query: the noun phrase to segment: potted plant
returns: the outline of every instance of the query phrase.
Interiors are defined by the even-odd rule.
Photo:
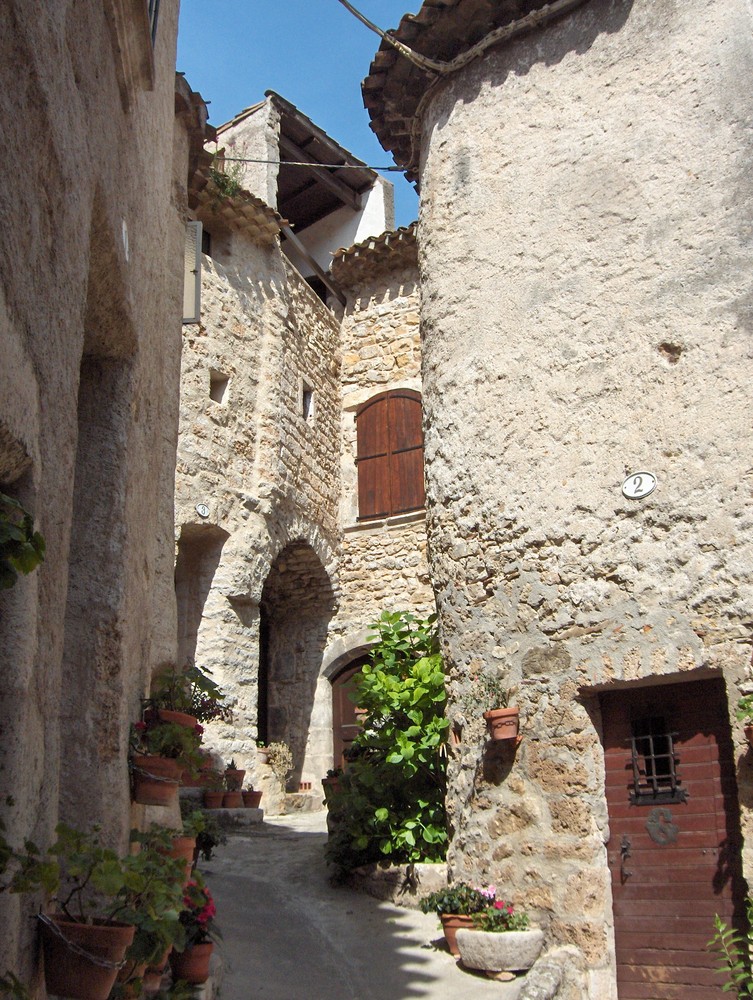
[[[329,769],[322,781],[323,790],[325,798],[325,802],[329,802],[332,796],[338,793],[340,789],[340,779],[343,773],[343,769],[339,767],[333,769]]]
[[[121,858],[100,842],[98,826],[88,834],[59,823],[56,842],[44,853],[27,840],[24,853],[13,852],[12,861],[18,866],[10,883],[11,892],[46,890],[58,908],[53,914],[39,914],[45,960],[45,978],[48,992],[77,1000],[107,1000],[128,949],[132,947],[137,931],[149,926],[163,936],[170,937],[167,928],[171,925],[180,938],[176,909],[180,901],[181,879],[176,863],[147,848],[138,853]]]
[[[291,749],[284,741],[277,741],[269,744],[267,748],[268,758],[268,762],[270,767],[280,783],[284,787],[288,776],[293,768],[293,758]]]
[[[230,792],[235,792],[241,790],[246,771],[243,769],[238,769],[235,761],[233,758],[225,769],[225,787]]]
[[[183,930],[178,918],[186,876],[185,860],[173,854],[173,831],[153,825],[147,833],[131,832],[131,842],[139,845],[139,849],[123,860],[127,880],[123,892],[123,908],[118,914],[119,918],[135,927],[134,939],[126,954],[126,964],[120,971],[118,979],[127,995],[139,997],[151,965],[164,967],[170,949],[184,940]]]
[[[443,931],[451,954],[456,957],[459,953],[456,938],[457,931],[461,928],[471,929],[473,925],[473,915],[485,911],[495,897],[495,888],[483,889],[477,888],[461,882],[433,892],[420,900],[419,905],[423,913],[435,912],[441,921]]]
[[[186,885],[183,900],[183,908],[178,917],[184,931],[185,939],[182,945],[171,953],[170,961],[174,979],[197,985],[205,983],[209,976],[209,965],[213,948],[213,940],[219,937],[219,931],[214,922],[216,910],[211,894],[201,879],[197,877]]]
[[[510,692],[501,676],[483,672],[473,680],[470,691],[465,701],[466,707],[475,710],[482,709],[491,740],[505,740],[517,738],[519,730],[519,708],[509,705]]]
[[[259,808],[262,795],[262,790],[255,790],[251,787],[242,791],[244,806],[248,808]]]
[[[169,661],[158,668],[153,679],[150,697],[144,701],[146,715],[156,714],[163,721],[173,721],[191,727],[198,722],[231,721],[233,712],[223,704],[225,697],[220,688],[211,678],[211,672],[190,664],[181,670]]]
[[[268,764],[269,757],[267,741],[262,740],[257,740],[257,755],[261,764]]]
[[[460,929],[457,935],[457,943],[463,965],[469,968],[480,969],[491,975],[520,972],[531,968],[543,947],[544,935],[540,929],[530,929],[528,915],[516,911],[512,903],[496,898],[488,907],[472,916],[474,930]]]
[[[182,774],[185,769],[195,773],[202,762],[198,752],[201,739],[201,726],[189,728],[177,722],[158,722],[150,724],[143,722],[132,725],[131,750],[131,766],[133,778],[133,798],[137,803],[153,805],[168,805],[175,799]]]
[[[192,804],[187,801],[181,801],[181,811],[184,821],[184,829],[192,830],[196,837],[196,847],[194,857],[194,866],[201,856],[206,861],[212,860],[215,846],[227,843],[227,835],[220,826],[216,818],[212,813],[193,809]]]
[[[745,721],[744,733],[749,744],[753,746],[753,694],[748,694],[739,699],[737,706],[736,715],[738,721]]]
[[[203,795],[203,804],[206,809],[216,809],[222,807],[225,791],[224,776],[216,771],[211,771],[206,773]]]

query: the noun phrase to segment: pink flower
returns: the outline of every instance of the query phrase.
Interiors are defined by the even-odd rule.
[[[504,909],[507,905],[504,901],[500,900],[495,900],[494,904],[494,909],[499,910]]]
[[[138,732],[142,732],[146,730],[147,726],[145,722],[141,721],[134,724],[134,729],[138,731]]]
[[[204,729],[200,724],[196,724],[194,728],[194,732],[198,735],[202,735],[204,731]]]

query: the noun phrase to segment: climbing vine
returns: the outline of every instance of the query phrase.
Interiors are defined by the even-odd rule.
[[[377,642],[357,681],[355,698],[362,714],[362,730],[349,751],[350,762],[330,805],[333,826],[328,845],[328,860],[343,872],[372,861],[387,859],[394,863],[444,860],[447,842],[445,807],[447,719],[444,712],[446,701],[443,670],[435,629],[436,615],[423,620],[408,612],[384,612],[374,627]]]

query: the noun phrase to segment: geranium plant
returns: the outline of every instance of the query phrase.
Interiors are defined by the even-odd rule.
[[[0,492],[0,589],[7,589],[15,585],[19,574],[27,574],[33,571],[39,563],[43,561],[45,552],[45,542],[41,534],[34,530],[33,517],[18,501]]]
[[[485,889],[474,887],[462,882],[435,891],[421,899],[419,903],[420,909],[425,913],[435,912],[439,916],[443,914],[462,915],[471,915],[483,912],[489,907],[495,896],[494,888]]]
[[[527,915],[516,911],[512,903],[499,899],[495,899],[492,904],[486,907],[483,911],[473,914],[474,927],[479,930],[497,933],[501,932],[526,930],[529,926],[529,919]]]
[[[189,663],[182,669],[171,663],[165,663],[158,669],[153,681],[151,697],[144,702],[147,709],[165,709],[187,713],[201,722],[222,721],[232,721],[232,710],[224,704],[226,697],[220,687],[212,678],[210,671]]]
[[[131,733],[131,749],[134,754],[149,756],[158,756],[178,760],[182,766],[196,775],[203,761],[199,751],[204,728],[197,724],[193,729],[173,722],[157,722],[151,723],[140,722],[133,725]]]
[[[216,908],[211,894],[201,878],[198,877],[188,882],[184,890],[183,901],[183,908],[178,916],[185,933],[185,941],[183,947],[177,950],[183,950],[198,944],[203,944],[217,939],[221,936],[218,928],[215,924]]]

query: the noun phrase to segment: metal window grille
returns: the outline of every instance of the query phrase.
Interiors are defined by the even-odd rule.
[[[633,786],[630,795],[631,803],[637,805],[649,805],[657,803],[674,803],[687,801],[688,793],[682,785],[677,768],[679,761],[675,748],[675,740],[678,734],[668,730],[663,717],[652,717],[638,720],[632,725],[633,733],[630,740]]]

